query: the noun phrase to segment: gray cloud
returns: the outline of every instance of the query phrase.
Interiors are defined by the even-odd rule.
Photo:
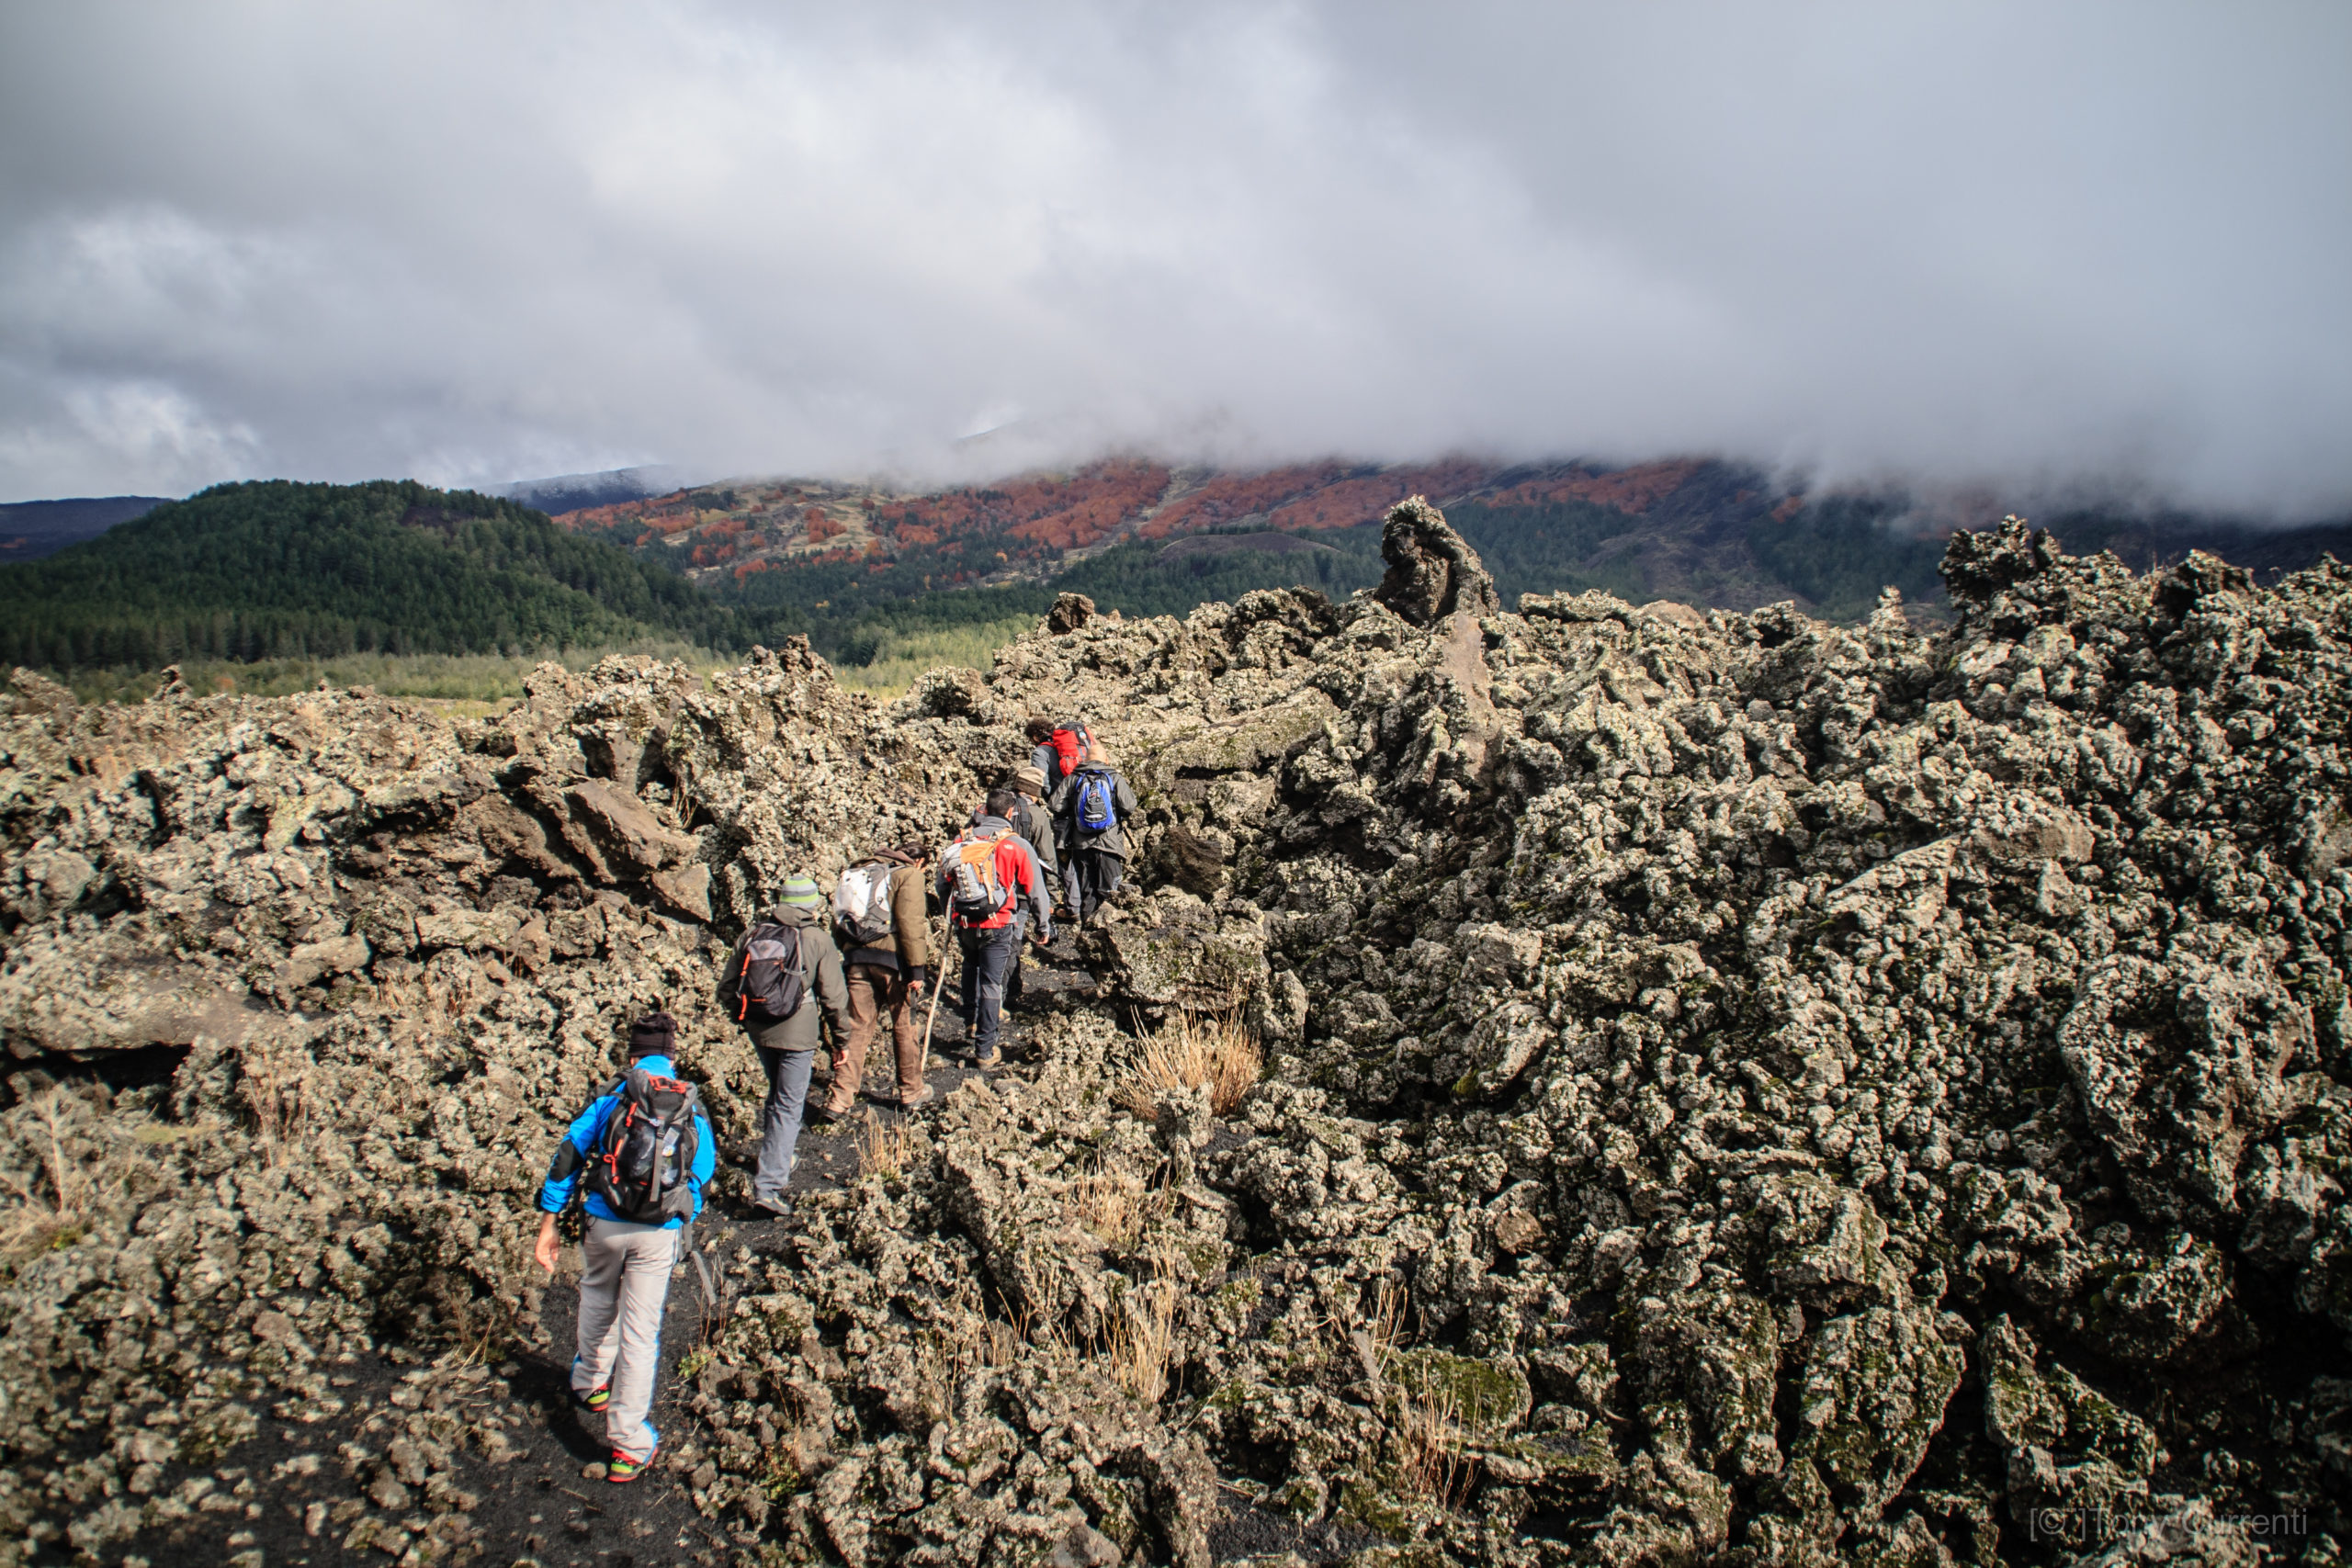
[[[702,471],[950,472],[1134,448],[1241,461],[1320,456],[1736,454],[1822,477],[2085,487],[2295,516],[2352,504],[2352,11],[2338,6],[1858,6],[997,7],[403,4],[374,6],[84,4],[0,11],[0,496],[184,490],[225,477],[404,475],[460,483],[662,460]]]

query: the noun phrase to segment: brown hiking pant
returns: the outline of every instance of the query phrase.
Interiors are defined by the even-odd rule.
[[[899,1097],[904,1100],[922,1092],[922,1050],[914,1007],[900,972],[875,964],[854,964],[846,968],[849,1027],[846,1042],[834,1056],[832,1082],[824,1107],[831,1114],[844,1114],[852,1108],[861,1087],[868,1052],[876,1038],[883,1011],[889,1011],[895,1049]]]

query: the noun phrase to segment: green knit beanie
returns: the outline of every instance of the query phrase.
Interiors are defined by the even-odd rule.
[[[824,900],[816,882],[811,878],[804,875],[791,877],[784,883],[778,901],[781,905],[816,909],[823,908]]]

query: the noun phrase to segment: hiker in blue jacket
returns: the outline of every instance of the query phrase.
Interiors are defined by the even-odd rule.
[[[600,1096],[572,1122],[559,1145],[537,1201],[544,1213],[535,1259],[552,1275],[560,1259],[557,1218],[588,1179],[576,1350],[570,1381],[576,1404],[605,1416],[609,1458],[605,1479],[628,1483],[652,1460],[659,1436],[648,1420],[660,1352],[660,1334],[669,1284],[684,1227],[701,1212],[702,1190],[715,1170],[715,1142],[710,1124],[690,1087],[679,1082],[672,1055],[676,1026],[666,1013],[656,1013],[632,1025],[628,1053],[630,1075]],[[629,1118],[609,1141],[616,1113],[633,1111],[641,1122],[649,1109],[675,1108],[671,1119],[682,1123],[690,1109],[695,1141],[690,1158],[670,1152],[672,1191],[652,1191],[652,1221],[628,1219],[613,1206],[633,1189],[609,1172],[628,1156]],[[645,1074],[651,1099],[639,1099],[632,1090],[638,1073]],[[662,1188],[662,1161],[657,1157],[650,1188]],[[687,1191],[678,1195],[673,1185],[681,1177]]]

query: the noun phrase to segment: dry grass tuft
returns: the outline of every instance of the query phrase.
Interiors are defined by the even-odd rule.
[[[1141,1176],[1097,1168],[1076,1178],[1069,1190],[1069,1210],[1072,1218],[1115,1253],[1132,1253],[1151,1224],[1172,1213],[1173,1193],[1152,1191]]]
[[[1161,1280],[1142,1287],[1112,1317],[1103,1355],[1113,1377],[1129,1394],[1147,1405],[1156,1404],[1166,1395],[1170,1384],[1169,1369],[1175,1349],[1174,1319],[1178,1292],[1173,1280]]]
[[[1461,1412],[1452,1393],[1430,1388],[1416,1395],[1399,1389],[1395,1395],[1392,1429],[1400,1451],[1397,1473],[1399,1491],[1450,1513],[1460,1510],[1476,1478],[1477,1459],[1467,1452]]]
[[[1368,1327],[1378,1365],[1384,1369],[1399,1348],[1403,1339],[1407,1294],[1404,1286],[1393,1278],[1383,1278],[1376,1288],[1372,1316]]]
[[[1396,1375],[1407,1328],[1407,1291],[1399,1281],[1384,1278],[1376,1288],[1369,1319],[1351,1336],[1388,1413],[1390,1433],[1396,1444],[1397,1487],[1402,1495],[1452,1513],[1464,1506],[1476,1477],[1478,1460],[1470,1449],[1464,1413],[1457,1392],[1432,1379]]]
[[[912,1125],[904,1121],[886,1122],[869,1112],[861,1122],[856,1142],[860,1177],[879,1176],[891,1180],[903,1177],[912,1160],[915,1140]]]
[[[967,1381],[986,1368],[1006,1364],[1018,1352],[1004,1344],[1010,1331],[1000,1337],[999,1326],[985,1314],[978,1288],[968,1280],[960,1282],[941,1303],[937,1316],[916,1331],[910,1348],[909,1389],[913,1397],[913,1405],[927,1424],[952,1419]]]
[[[110,1156],[85,1116],[76,1125],[74,1096],[62,1086],[51,1088],[0,1116],[0,1258],[14,1260],[47,1250],[70,1247],[97,1229],[121,1224],[134,1213],[139,1197],[154,1185],[158,1175],[138,1143]]]
[[[254,1136],[268,1165],[282,1165],[288,1152],[309,1134],[314,1111],[326,1101],[317,1089],[315,1065],[302,1046],[287,1043],[274,1043],[249,1047],[243,1060],[237,1089],[252,1119]]]
[[[51,1246],[67,1246],[79,1239],[87,1225],[91,1179],[67,1154],[61,1113],[63,1090],[52,1088],[25,1107],[38,1124],[28,1140],[37,1150],[40,1167],[28,1178],[10,1170],[0,1170],[0,1180],[8,1188],[6,1214],[0,1222],[0,1249],[11,1255],[34,1252]],[[45,1180],[49,1194],[40,1193]]]
[[[1232,1013],[1203,1017],[1179,1012],[1144,1043],[1135,1077],[1118,1087],[1115,1095],[1120,1103],[1141,1117],[1155,1116],[1160,1100],[1173,1089],[1206,1087],[1214,1115],[1228,1116],[1258,1080],[1262,1067],[1262,1050],[1241,1020]]]

